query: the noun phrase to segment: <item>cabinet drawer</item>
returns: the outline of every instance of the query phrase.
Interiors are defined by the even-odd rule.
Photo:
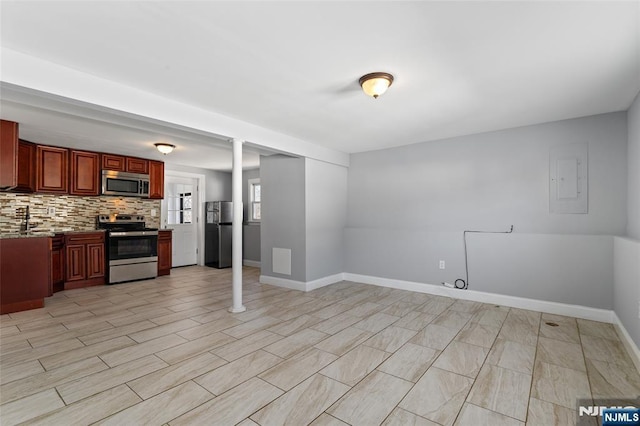
[[[97,232],[95,233],[85,233],[65,235],[65,242],[67,245],[72,244],[103,243],[104,243],[105,239],[105,232]]]

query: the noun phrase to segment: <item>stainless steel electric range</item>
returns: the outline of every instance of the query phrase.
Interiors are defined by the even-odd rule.
[[[155,278],[157,274],[158,257],[157,252],[158,228],[146,228],[144,215],[114,214],[109,215],[97,215],[96,220],[96,228],[106,230],[106,252],[108,267],[108,283],[113,284],[128,281]]]

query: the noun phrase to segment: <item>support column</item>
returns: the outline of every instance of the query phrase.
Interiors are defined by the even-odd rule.
[[[242,239],[243,213],[242,192],[242,149],[243,141],[238,139],[233,139],[233,154],[232,187],[233,217],[232,226],[232,274],[233,296],[233,305],[229,308],[229,312],[237,313],[246,311],[246,308],[242,303]]]

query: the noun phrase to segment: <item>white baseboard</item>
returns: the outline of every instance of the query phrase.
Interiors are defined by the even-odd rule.
[[[243,265],[246,266],[261,268],[261,262],[259,261],[249,260],[243,259]]]
[[[619,336],[638,371],[640,371],[640,350],[633,340],[620,320],[614,310],[612,313],[613,324]]]
[[[451,289],[444,286],[376,277],[349,273],[344,273],[344,280],[374,285],[437,295],[467,300],[506,306],[580,318],[603,322],[612,323],[612,311],[603,309],[533,299],[468,290]]]
[[[268,284],[286,288],[308,292],[309,291],[329,285],[338,282],[343,281],[343,273],[333,275],[307,282],[298,281],[282,278],[263,275],[260,276],[260,282],[264,284]]]
[[[460,299],[500,305],[549,313],[558,315],[562,315],[602,322],[613,323],[619,322],[613,311],[604,309],[527,298],[468,290],[453,289],[437,285],[392,279],[349,273],[340,273],[309,282],[296,281],[283,278],[261,275],[259,282],[296,290],[307,291],[326,286],[343,280],[385,287],[443,296]]]
[[[325,277],[312,281],[306,283],[307,291],[309,291],[336,283],[344,280],[344,273],[339,273],[334,275]]]
[[[268,284],[295,290],[306,291],[306,283],[304,282],[287,279],[282,278],[263,275],[260,275],[259,282],[264,284]]]

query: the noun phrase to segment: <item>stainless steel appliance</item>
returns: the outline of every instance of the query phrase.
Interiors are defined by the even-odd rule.
[[[112,284],[127,281],[155,278],[157,274],[158,257],[157,253],[158,233],[157,228],[146,228],[145,223],[145,218],[141,215],[113,214],[109,215],[100,215],[96,217],[96,229],[107,229],[106,240],[107,250],[106,250],[108,269],[108,283]]]
[[[105,195],[130,196],[148,198],[149,196],[149,175],[133,173],[128,173],[109,170],[102,170],[102,194]]]
[[[232,202],[222,201],[213,201],[211,202],[205,202],[205,265],[217,268],[224,268],[231,267],[232,263],[232,232],[233,206]]]

